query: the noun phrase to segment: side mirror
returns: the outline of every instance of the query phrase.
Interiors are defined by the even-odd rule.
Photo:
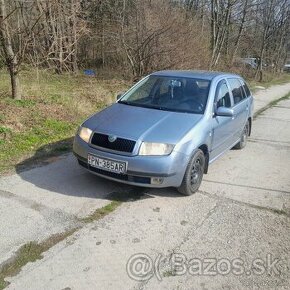
[[[218,116],[233,117],[234,115],[234,113],[232,109],[231,108],[223,107],[219,107],[218,109],[217,107],[216,114]]]
[[[124,95],[124,92],[120,92],[122,93],[118,93],[116,97],[117,101],[118,100]]]

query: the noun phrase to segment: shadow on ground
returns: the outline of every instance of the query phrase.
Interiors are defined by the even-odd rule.
[[[35,191],[35,187],[40,188],[39,195],[43,192],[52,192],[70,196],[103,199],[109,200],[128,201],[137,200],[141,198],[153,198],[154,196],[181,197],[179,193],[173,188],[163,189],[157,189],[151,190],[147,188],[135,187],[101,178],[91,173],[79,166],[75,158],[71,152],[72,146],[72,138],[55,143],[43,146],[31,157],[18,164],[15,166],[17,174],[25,181],[25,191],[31,187]]]
[[[33,156],[30,157],[17,164],[16,164],[15,168],[17,173],[19,174],[22,172],[32,169],[36,167],[44,166],[49,164],[55,160],[60,156],[64,154],[68,153],[72,151],[73,141],[73,137],[70,137],[57,142],[51,143],[43,146],[38,149]]]

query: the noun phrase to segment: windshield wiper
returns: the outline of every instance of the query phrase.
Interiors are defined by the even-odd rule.
[[[117,103],[124,104],[132,106],[140,106],[137,104],[132,102],[124,101],[120,101]]]
[[[202,114],[201,112],[187,111],[189,110],[176,109],[153,105],[150,105],[137,103],[125,101],[121,101],[117,102],[119,103],[132,106],[141,107],[151,109],[166,111],[171,112],[185,113],[198,114]]]
[[[150,105],[139,103],[130,102],[126,101],[119,101],[118,103],[124,104],[132,106],[142,107],[147,108],[156,108],[154,107],[153,107]]]

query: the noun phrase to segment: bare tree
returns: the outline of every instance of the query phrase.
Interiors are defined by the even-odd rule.
[[[231,11],[234,1],[232,0],[212,0],[211,3],[211,44],[212,54],[210,67],[213,68],[217,65],[224,46],[227,30],[228,32],[230,21]]]
[[[194,69],[220,69],[239,70],[240,58],[253,57],[261,60],[255,75],[261,81],[264,69],[277,74],[281,69],[289,51],[290,23],[290,0],[170,0],[29,0],[0,0],[0,22],[1,52],[10,74],[14,98],[21,98],[21,93],[18,76],[22,61],[37,68],[49,68],[60,74],[66,72],[77,72],[79,68],[89,67],[137,78],[154,70],[171,68]],[[251,75],[256,72],[252,68]],[[267,67],[262,64],[267,63]]]
[[[80,16],[82,15],[80,1],[78,0],[71,0],[67,1],[61,0],[36,0],[36,9],[42,14],[44,14],[43,21],[41,21],[40,26],[42,30],[38,37],[40,45],[35,48],[41,56],[40,61],[47,64],[51,68],[55,68],[56,73],[61,73],[67,71],[71,71],[76,72],[78,69],[77,59],[78,47],[78,43],[81,37],[87,32],[85,23]]]
[[[42,15],[34,13],[31,9],[34,5],[34,2],[0,0],[0,43],[5,60],[6,65],[10,75],[11,80],[12,98],[17,99],[21,99],[22,95],[19,77],[19,73],[21,68],[21,64],[26,60],[29,47],[33,41],[33,32],[39,21]]]
[[[260,43],[260,47],[259,58],[258,64],[255,77],[260,81],[264,80],[263,79],[263,65],[265,53],[268,43],[272,40],[271,37],[272,29],[274,28],[275,24],[275,7],[277,0],[273,0],[265,1],[261,0],[259,4],[260,14],[262,21],[261,25],[262,27],[262,35]]]
[[[238,32],[235,40],[232,54],[231,59],[231,63],[232,65],[234,61],[237,54],[242,36],[244,29],[246,21],[246,17],[249,9],[249,0],[244,0],[242,4],[243,6],[241,14],[242,15],[240,21],[240,22],[238,25]]]
[[[0,42],[4,55],[6,64],[10,74],[12,91],[12,98],[17,99],[17,100],[21,99],[21,88],[19,79],[18,75],[19,71],[19,66],[20,64],[17,56],[13,49],[11,33],[9,25],[7,21],[10,15],[7,15],[6,4],[5,0],[0,0]]]

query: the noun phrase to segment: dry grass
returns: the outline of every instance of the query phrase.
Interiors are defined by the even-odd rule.
[[[42,71],[37,72],[33,71],[25,71],[21,73],[21,78],[23,93],[23,99],[20,101],[10,99],[10,85],[8,73],[0,70],[0,172],[6,171],[25,158],[32,156],[39,147],[66,139],[73,136],[79,124],[88,116],[94,112],[100,110],[114,101],[117,93],[128,88],[129,84],[122,80],[115,79],[111,80],[107,80],[81,75],[57,75]]]
[[[265,72],[264,74],[264,78],[263,82],[259,82],[251,79],[249,80],[249,84],[252,90],[255,91],[257,90],[256,86],[261,86],[267,88],[271,86],[276,85],[288,83],[290,82],[290,74],[288,73],[283,73],[276,75],[274,75],[270,73]]]

